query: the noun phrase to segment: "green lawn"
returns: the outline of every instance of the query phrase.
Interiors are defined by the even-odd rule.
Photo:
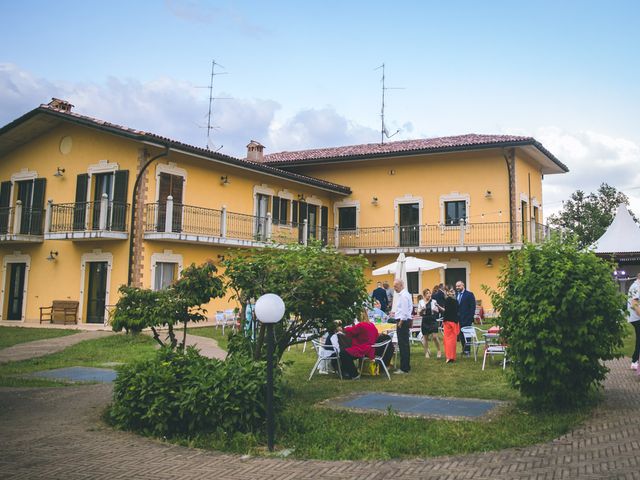
[[[32,328],[18,327],[8,327],[2,326],[0,329],[0,349],[12,346],[18,344],[38,340],[71,335],[79,332],[79,330],[63,329]]]
[[[531,411],[522,404],[518,393],[509,386],[505,374],[497,360],[488,365],[485,371],[481,371],[481,358],[476,362],[471,358],[459,358],[458,362],[448,365],[434,358],[425,359],[422,347],[416,344],[412,348],[412,372],[405,376],[392,375],[391,382],[384,375],[372,377],[365,376],[355,381],[341,381],[333,376],[315,374],[311,381],[306,381],[317,356],[309,343],[304,354],[301,345],[292,347],[283,359],[286,363],[287,401],[276,436],[277,449],[291,449],[293,457],[335,460],[417,458],[495,450],[543,442],[560,436],[585,419],[591,413],[588,409],[567,413],[543,413]],[[508,402],[496,417],[477,421],[458,421],[401,417],[395,414],[365,414],[334,410],[318,404],[325,400],[358,392],[388,392],[453,397],[503,400]],[[259,449],[249,446],[252,442],[226,441],[213,435],[193,440],[188,444],[204,448],[222,449],[239,453],[257,453]],[[193,333],[220,339],[221,331],[214,328],[202,328]]]
[[[105,363],[115,362],[120,363],[126,363],[152,356],[156,350],[154,340],[146,335],[132,336],[121,334],[80,342],[60,352],[42,357],[23,361],[0,364],[0,386],[56,386],[63,385],[62,383],[48,380],[31,378],[23,378],[23,376],[33,372],[66,367],[77,366],[103,367]]]
[[[626,322],[625,325],[625,331],[624,344],[621,350],[624,356],[629,358],[632,356],[635,345],[635,336],[634,329],[630,323]]]

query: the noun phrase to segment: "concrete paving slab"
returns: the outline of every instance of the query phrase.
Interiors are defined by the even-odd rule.
[[[77,367],[70,367],[43,371],[32,373],[30,376],[77,383],[89,382],[110,383],[116,379],[117,375],[116,371],[111,369],[75,366]]]
[[[414,395],[408,395],[384,393],[362,393],[353,398],[336,403],[338,406],[363,410],[370,410],[384,412],[391,410],[398,413],[422,416],[475,418],[483,417],[504,402],[483,400],[448,398]]]

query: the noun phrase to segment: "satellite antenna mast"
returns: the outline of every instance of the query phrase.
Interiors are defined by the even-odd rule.
[[[374,70],[382,69],[382,78],[381,80],[382,86],[381,113],[381,144],[384,144],[385,135],[388,139],[394,136],[400,132],[400,129],[390,135],[386,127],[384,119],[385,111],[385,91],[395,89],[403,89],[403,87],[385,87],[385,64],[383,64]]]
[[[211,70],[210,83],[208,87],[196,87],[199,88],[207,88],[209,91],[209,101],[207,126],[205,127],[207,131],[207,139],[206,148],[210,150],[211,140],[210,142],[211,131],[217,128],[217,127],[211,124],[212,114],[212,106],[214,100],[225,99],[229,99],[229,97],[214,97],[213,95],[214,77],[218,75],[224,75],[229,73],[227,72],[215,72],[215,68],[216,66],[224,68],[225,67],[218,63],[214,60],[212,60],[212,66]],[[220,150],[222,147],[221,145],[216,151]]]

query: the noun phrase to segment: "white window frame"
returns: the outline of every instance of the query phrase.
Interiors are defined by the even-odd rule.
[[[448,261],[444,262],[447,266],[447,268],[465,268],[466,272],[465,285],[465,289],[472,291],[470,283],[471,263],[468,261],[461,261],[457,258],[452,258]],[[445,280],[445,269],[440,269],[440,283],[444,284]]]
[[[468,220],[471,216],[471,198],[469,193],[450,192],[452,193],[440,195],[439,199],[440,211],[440,224],[447,228],[459,228],[459,225],[446,225],[446,218],[445,203],[450,202],[465,201],[466,210],[466,214],[465,223],[468,224]]]
[[[186,169],[177,166],[177,164],[173,162],[167,163],[161,163],[157,164],[155,174],[156,178],[155,199],[155,203],[159,203],[159,197],[160,177],[163,172],[170,175],[179,176],[183,178],[182,204],[186,204],[186,191],[187,173]]]
[[[0,298],[0,320],[4,320],[4,308],[5,302],[7,274],[8,264],[17,263],[25,263],[25,275],[23,291],[23,302],[21,316],[21,320],[11,322],[19,322],[24,323],[26,316],[28,282],[31,260],[30,254],[23,254],[19,251],[15,251],[12,255],[4,255],[2,269],[2,287]]]
[[[419,209],[419,217],[418,224],[419,226],[423,224],[423,197],[419,196],[414,196],[410,194],[406,194],[403,196],[394,198],[394,226],[398,226],[394,230],[395,244],[400,245],[399,211],[400,205],[418,203]],[[418,227],[418,245],[421,244],[422,229]]]
[[[23,168],[19,172],[12,174],[10,179],[11,183],[10,196],[9,207],[14,209],[15,205],[15,186],[16,182],[25,181],[33,181],[39,177],[37,171],[32,171],[27,168]],[[11,225],[13,221],[13,216],[12,214],[9,220]]]
[[[99,248],[90,253],[86,253],[81,256],[80,294],[80,299],[78,311],[78,317],[80,322],[83,322],[83,314],[85,299],[84,295],[85,291],[86,267],[87,263],[96,262],[107,262],[107,284],[105,296],[105,321],[108,317],[108,307],[110,304],[110,295],[111,277],[113,261],[113,255],[109,252],[102,252]]]
[[[339,208],[345,208],[356,207],[356,225],[355,227],[356,235],[358,235],[360,223],[360,200],[345,200],[343,201],[335,202],[333,207],[334,221],[334,227],[339,231]]]
[[[157,290],[156,279],[156,269],[158,263],[172,263],[177,264],[177,275],[176,279],[179,279],[183,268],[183,256],[180,254],[174,254],[172,250],[165,250],[161,253],[155,253],[151,255],[151,286],[152,290]]]

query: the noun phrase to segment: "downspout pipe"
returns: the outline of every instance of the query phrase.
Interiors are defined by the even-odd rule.
[[[137,209],[137,202],[138,190],[140,182],[144,173],[151,163],[160,158],[165,157],[169,154],[169,146],[165,146],[164,151],[159,154],[154,156],[148,160],[137,174],[133,189],[131,220],[129,239],[129,259],[127,284],[132,287],[133,277],[133,268],[134,238],[134,230],[136,221]]]
[[[509,213],[508,217],[509,219],[509,223],[510,235],[511,241],[513,241],[514,235],[513,229],[514,225],[514,219],[512,219],[513,204],[512,200],[513,194],[512,175],[508,156],[505,150],[503,148],[503,156],[505,160],[507,169],[508,176],[509,198]]]

